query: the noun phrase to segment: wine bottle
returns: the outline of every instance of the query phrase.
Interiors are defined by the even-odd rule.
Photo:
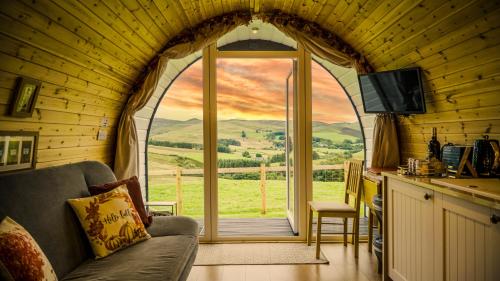
[[[433,158],[440,160],[440,144],[438,140],[437,139],[437,129],[434,127],[432,130],[432,137],[428,145],[428,150],[429,160]]]

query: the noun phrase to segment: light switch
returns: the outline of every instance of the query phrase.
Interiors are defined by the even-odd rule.
[[[101,120],[100,127],[107,127],[108,125],[108,121],[109,123],[108,117],[103,117]]]

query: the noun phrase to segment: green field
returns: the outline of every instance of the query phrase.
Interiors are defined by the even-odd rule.
[[[239,180],[219,179],[218,183],[219,193],[219,216],[225,218],[282,218],[286,217],[286,192],[285,181],[273,180],[266,181],[267,210],[265,215],[261,214],[261,195],[259,187],[259,181],[251,180]],[[203,215],[203,177],[182,177],[183,210],[182,214],[196,218],[201,218]],[[150,176],[149,191],[149,201],[176,201],[176,186],[174,177],[151,178]],[[344,198],[344,190],[343,183],[337,182],[313,182],[313,188],[314,200],[343,202]]]
[[[183,171],[203,168],[203,121],[196,119],[182,121],[157,118],[153,120],[148,147],[149,201],[176,201],[176,180],[174,176],[154,176],[166,171],[171,173],[180,167]],[[269,166],[284,166],[285,121],[269,120],[222,120],[217,123],[218,151],[223,146],[217,156],[219,167],[258,167],[263,163]],[[267,209],[265,214],[261,214],[261,196],[257,174],[232,174],[218,180],[218,194],[219,218],[286,218],[286,181],[283,180],[284,174],[269,174],[266,183],[266,201]],[[350,158],[364,159],[364,153],[362,149],[361,134],[358,123],[338,123],[330,124],[319,122],[313,122],[313,166],[339,164]],[[203,185],[203,178],[183,174],[182,179],[183,214],[200,219],[203,215]],[[344,202],[343,183],[339,182],[338,173],[327,171],[313,174],[313,192],[315,200]]]

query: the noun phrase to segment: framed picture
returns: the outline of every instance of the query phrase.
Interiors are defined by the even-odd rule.
[[[0,131],[0,173],[17,170],[31,169],[35,168],[38,137],[38,132],[8,131]]]
[[[17,85],[15,92],[14,101],[11,107],[11,116],[20,117],[31,117],[33,113],[36,102],[41,86],[41,81],[29,78],[23,77],[19,77]]]

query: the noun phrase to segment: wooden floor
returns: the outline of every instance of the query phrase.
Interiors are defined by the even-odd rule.
[[[294,235],[287,219],[285,218],[271,218],[267,219],[261,218],[220,218],[218,228],[220,236],[292,236]],[[337,234],[343,232],[342,220],[337,218],[324,218],[323,221],[322,233],[327,234]],[[360,235],[368,235],[368,218],[360,218]],[[349,231],[352,231],[352,220],[349,220]],[[316,230],[316,225],[314,222],[313,227],[315,233]],[[203,224],[199,221],[200,226]]]
[[[292,236],[294,235],[287,219],[285,218],[269,218],[265,219],[259,218],[249,218],[245,219],[235,218],[220,218],[218,225],[219,235],[222,236]]]
[[[326,243],[321,245],[322,251],[331,263],[327,265],[249,265],[207,266],[194,266],[189,276],[188,281],[338,281],[343,280],[377,281],[381,280],[381,276],[377,272],[377,260],[375,256],[367,252],[367,243],[361,243],[359,257],[356,261],[354,257],[354,248],[350,243],[346,249],[341,243],[330,244]]]

